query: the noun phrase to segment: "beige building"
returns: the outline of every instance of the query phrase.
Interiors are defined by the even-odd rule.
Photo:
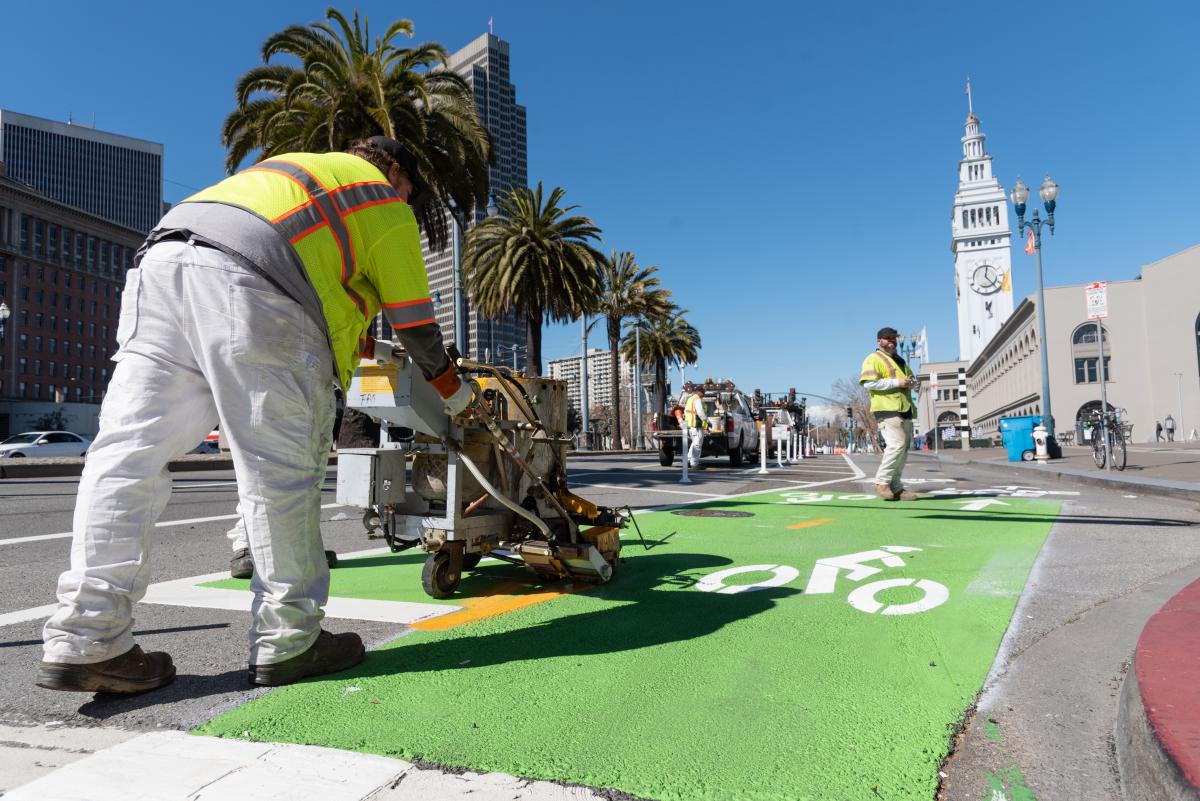
[[[1200,245],[1142,267],[1136,279],[1108,282],[1108,316],[1103,322],[1108,403],[1125,410],[1124,420],[1133,424],[1133,442],[1153,441],[1156,425],[1170,413],[1177,423],[1176,438],[1183,439],[1200,426]],[[1035,296],[1026,297],[966,371],[967,407],[971,427],[978,435],[999,440],[1000,417],[1041,413],[1041,369]],[[1051,408],[1059,433],[1071,430],[1091,409],[1100,407],[1099,350],[1096,323],[1088,320],[1084,284],[1045,289]],[[957,388],[957,380],[947,381],[960,363],[932,363],[922,366],[920,402],[921,430],[928,431],[934,412],[940,420],[956,402],[930,396],[929,375],[937,371],[940,390]]]
[[[588,385],[589,407],[593,411],[600,406],[612,405],[611,378],[611,353],[608,349],[590,348],[588,352]],[[568,382],[568,402],[570,407],[580,410],[580,355],[549,360],[547,364],[549,377]],[[619,379],[623,402],[627,402],[629,397],[627,393],[632,381],[632,366],[627,362],[621,362]],[[642,371],[644,379],[646,371]]]

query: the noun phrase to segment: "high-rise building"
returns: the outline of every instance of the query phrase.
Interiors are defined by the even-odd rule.
[[[516,103],[516,91],[510,79],[509,43],[487,32],[451,56],[450,67],[466,80],[473,93],[478,114],[490,134],[496,160],[490,171],[490,184],[493,195],[500,198],[514,187],[527,186],[526,108]],[[468,357],[510,364],[515,347],[518,365],[524,366],[525,329],[523,321],[512,314],[498,320],[488,318],[471,309],[468,298]],[[431,251],[425,242],[424,255],[439,323],[448,342],[454,341],[453,247],[440,252]],[[483,220],[483,210],[475,210],[470,225]]]
[[[959,359],[970,362],[976,358],[1012,314],[1014,307],[1011,270],[1011,230],[1007,217],[1008,210],[1004,189],[994,176],[991,157],[983,146],[987,135],[981,132],[979,118],[970,110],[961,142],[963,154],[958,166],[959,182],[951,215],[952,231],[951,249],[955,259],[955,285],[958,309]]]
[[[593,414],[600,406],[611,406],[612,402],[611,370],[612,360],[611,350],[590,347],[588,351],[588,389],[589,407]],[[575,409],[580,410],[580,376],[581,356],[577,355],[556,359],[552,359],[547,364],[549,378],[567,381],[568,386],[568,405]],[[631,364],[623,361],[620,366],[619,381],[623,402],[628,402],[633,373]],[[642,379],[645,384],[648,373],[651,384],[654,376],[649,371],[642,371]]]
[[[5,163],[7,178],[34,188],[44,196],[135,231],[146,233],[158,222],[163,212],[162,172],[163,148],[162,144],[97,130],[88,126],[70,122],[64,123],[0,109],[0,162]]]
[[[144,240],[144,233],[109,221],[54,200],[20,182],[9,179],[0,164],[0,299],[10,316],[0,324],[0,434],[4,434],[22,409],[37,409],[36,403],[99,403],[105,394],[114,367],[110,360],[118,348],[117,333],[122,287],[135,253]],[[80,433],[91,434],[95,429],[81,428]]]

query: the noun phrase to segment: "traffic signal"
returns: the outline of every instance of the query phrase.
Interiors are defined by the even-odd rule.
[[[796,400],[796,390],[793,386],[793,388],[789,388],[788,393],[789,404],[790,403],[794,404]]]
[[[846,414],[847,418],[852,419],[853,419],[853,410],[851,406],[847,406],[846,409]]]
[[[756,388],[753,393],[754,402],[755,406],[762,406],[763,398],[761,390]]]

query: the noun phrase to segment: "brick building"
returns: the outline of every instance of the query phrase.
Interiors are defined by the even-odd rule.
[[[18,426],[12,420],[42,408],[45,413],[59,404],[98,404],[103,397],[113,370],[111,359],[116,350],[116,334],[124,277],[145,234],[53,200],[8,176],[0,162],[0,299],[10,311],[0,342],[0,434]]]

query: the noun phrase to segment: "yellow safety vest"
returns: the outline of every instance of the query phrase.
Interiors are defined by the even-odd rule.
[[[382,309],[394,330],[436,322],[414,214],[372,163],[347,153],[291,153],[269,158],[185,199],[181,204],[218,203],[239,207],[267,221],[295,250],[320,301],[342,387],[347,387],[359,361],[369,325]]]
[[[702,427],[697,423],[706,420],[706,414],[703,402],[701,396],[697,393],[691,393],[685,402],[684,414],[686,423],[689,428],[695,428]]]
[[[878,350],[867,356],[862,365],[860,383],[882,379],[895,379],[914,375],[906,364],[902,369],[890,356]],[[913,406],[909,389],[901,388],[894,388],[886,390],[870,390],[871,412],[897,412],[904,413],[912,410]]]

